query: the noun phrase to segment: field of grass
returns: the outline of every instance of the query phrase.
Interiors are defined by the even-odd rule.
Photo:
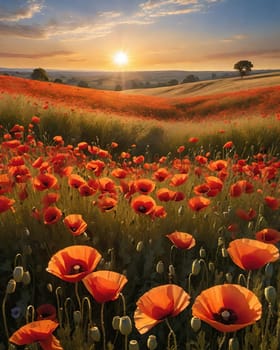
[[[276,101],[279,87],[255,89],[243,92],[196,98],[204,106],[198,109],[195,98],[176,100],[148,97],[124,96],[118,93],[87,90],[0,76],[0,157],[0,300],[2,304],[0,336],[0,347],[12,349],[28,344],[28,349],[127,350],[141,349],[196,350],[222,350],[243,349],[277,350],[280,346],[279,292],[280,288],[279,244],[280,238],[280,185],[279,178],[280,158],[280,116]],[[196,116],[186,117],[186,105]],[[148,117],[143,113],[148,107],[154,112]],[[215,102],[224,108],[214,113]],[[180,111],[175,117],[171,111]]]

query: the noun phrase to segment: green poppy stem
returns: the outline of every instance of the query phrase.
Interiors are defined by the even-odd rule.
[[[120,292],[120,296],[122,301],[123,310],[123,314],[125,317],[126,313],[126,303],[124,295],[121,293]]]
[[[78,283],[80,282],[75,282],[75,293],[78,303],[80,312],[81,310],[82,312],[82,306],[81,301],[78,290]]]
[[[166,318],[165,321],[167,325],[169,330],[168,339],[168,350],[177,350],[177,342],[176,335],[171,326],[169,322],[168,318]],[[173,337],[173,345],[175,346],[171,347],[171,337]]]
[[[250,283],[252,275],[252,270],[250,270],[248,274],[247,279],[246,287],[249,289],[250,289]]]
[[[102,303],[101,306],[101,313],[100,318],[101,324],[101,328],[103,339],[103,350],[106,350],[106,334],[105,330],[104,315],[104,309],[105,303]]]
[[[4,328],[7,339],[9,340],[9,333],[7,323],[7,321],[5,309],[8,293],[5,293],[2,304],[2,313]]]

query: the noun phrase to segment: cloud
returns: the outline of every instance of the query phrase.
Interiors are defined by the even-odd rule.
[[[7,22],[16,22],[24,19],[28,19],[32,18],[35,14],[41,12],[43,6],[41,1],[29,0],[25,1],[24,1],[23,5],[17,8],[13,8],[9,5],[14,2],[12,1],[7,3],[9,4],[5,6],[0,6],[0,21]]]
[[[70,56],[76,53],[69,51],[54,51],[52,52],[41,53],[31,54],[24,53],[4,52],[0,52],[0,57],[3,58],[17,58],[34,59],[38,59],[55,57],[60,56]]]
[[[247,38],[247,35],[243,34],[238,34],[234,35],[230,37],[219,40],[224,43],[233,43],[231,42],[242,40]]]
[[[246,50],[242,51],[228,52],[224,52],[208,55],[204,58],[212,60],[216,59],[222,59],[241,58],[239,57],[249,59],[253,57],[261,57],[266,58],[279,59],[280,53],[280,49],[275,49],[269,50],[262,49],[258,50],[250,50],[246,51]]]

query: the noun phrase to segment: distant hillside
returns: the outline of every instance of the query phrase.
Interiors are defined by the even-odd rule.
[[[201,96],[217,94],[229,92],[235,92],[247,90],[255,88],[276,86],[280,84],[280,70],[279,72],[260,74],[253,74],[243,77],[245,78],[236,77],[220,79],[202,81],[191,83],[180,84],[173,86],[144,89],[131,89],[122,91],[123,93],[136,95],[143,95],[178,98],[190,96]]]

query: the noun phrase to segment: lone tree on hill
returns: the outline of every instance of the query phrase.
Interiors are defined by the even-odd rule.
[[[251,71],[251,68],[253,68],[253,65],[251,61],[246,60],[242,60],[235,63],[234,68],[235,69],[239,71],[241,78],[243,78],[247,73]]]
[[[42,68],[37,68],[35,69],[34,69],[31,75],[31,79],[35,80],[44,81],[49,81],[48,75],[47,75],[46,71]]]

